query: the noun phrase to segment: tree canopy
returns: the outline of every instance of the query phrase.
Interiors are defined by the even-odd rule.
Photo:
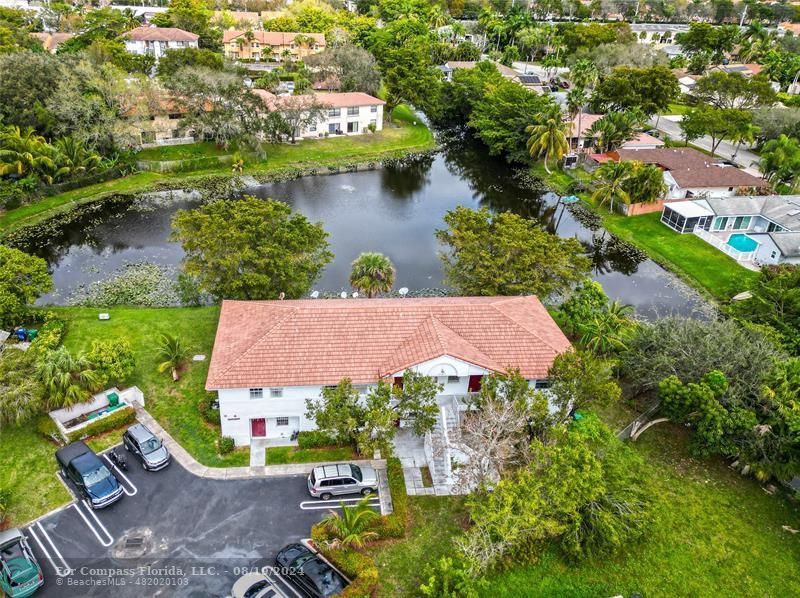
[[[444,220],[448,228],[436,232],[437,239],[447,246],[441,257],[445,267],[446,282],[465,295],[508,295],[535,294],[545,298],[554,293],[563,293],[582,278],[589,271],[590,263],[581,244],[575,239],[558,237],[547,232],[533,221],[509,212],[493,214],[486,208],[475,210],[460,206],[446,214]]]
[[[21,320],[25,315],[29,306],[40,296],[52,290],[52,280],[45,260],[10,247],[0,245],[0,326],[8,328],[12,326],[22,324]]]
[[[173,239],[181,243],[186,253],[183,264],[184,271],[195,278],[201,287],[217,299],[277,299],[281,295],[291,298],[299,298],[309,291],[333,256],[328,249],[327,234],[321,225],[309,222],[305,216],[295,213],[283,202],[246,197],[240,200],[220,200],[212,201],[195,210],[178,212],[173,221]]]
[[[601,79],[595,88],[591,101],[593,109],[603,112],[610,110],[622,111],[637,108],[646,114],[651,115],[666,109],[670,102],[674,101],[680,93],[678,80],[666,65],[655,65],[650,67],[639,68],[629,67],[616,67],[608,76]]]

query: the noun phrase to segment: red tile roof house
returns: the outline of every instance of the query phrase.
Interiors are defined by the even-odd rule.
[[[652,149],[623,149],[591,157],[598,161],[603,161],[607,159],[640,161],[649,164],[657,164],[664,172],[664,181],[668,188],[666,200],[701,198],[720,198],[746,194],[753,191],[766,190],[770,185],[764,180],[689,147],[665,148]]]
[[[444,410],[440,420],[446,428],[457,415],[465,397],[479,389],[483,375],[517,368],[533,387],[545,387],[549,369],[557,355],[571,348],[568,340],[535,296],[511,297],[475,297],[258,301],[223,301],[205,389],[218,392],[222,434],[233,438],[237,445],[249,445],[252,439],[289,439],[294,432],[315,429],[315,423],[305,417],[307,399],[318,399],[324,386],[334,386],[347,377],[364,393],[381,380],[401,382],[405,371],[412,370],[435,377],[444,387],[437,399]]]
[[[583,114],[579,117],[577,114],[572,120],[569,127],[569,132],[567,136],[570,148],[587,152],[592,149],[592,138],[587,136],[587,133],[594,123],[601,119],[605,115],[591,114]],[[646,133],[638,133],[634,138],[626,142],[622,145],[622,149],[653,149],[665,146],[663,141]]]
[[[198,48],[199,35],[177,28],[163,28],[152,26],[142,26],[121,34],[127,51],[135,54],[144,55],[148,54],[152,55],[158,60],[170,49]]]
[[[368,133],[370,125],[374,125],[376,132],[383,129],[383,111],[384,101],[362,92],[324,93],[324,92],[300,95],[276,95],[262,89],[252,89],[253,93],[259,96],[269,110],[276,110],[280,111],[281,107],[295,105],[308,106],[313,100],[326,107],[326,111],[318,121],[305,129],[296,133],[296,138],[314,138],[329,135],[354,135]]]

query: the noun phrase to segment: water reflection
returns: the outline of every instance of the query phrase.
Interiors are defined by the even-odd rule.
[[[347,281],[351,262],[363,251],[380,251],[391,257],[397,269],[397,285],[415,289],[444,286],[434,231],[442,226],[445,213],[459,205],[475,208],[486,207],[494,211],[510,210],[538,221],[547,231],[579,240],[593,259],[593,276],[603,284],[610,296],[634,305],[642,316],[672,313],[691,314],[702,304],[698,297],[661,268],[602,230],[591,212],[561,203],[556,195],[541,187],[541,182],[499,160],[488,156],[481,147],[461,141],[435,156],[379,170],[318,176],[252,187],[246,191],[259,197],[283,200],[314,221],[323,222],[336,258],[326,269],[316,289],[334,292],[348,290]],[[165,266],[176,266],[184,256],[181,247],[169,240],[172,215],[179,209],[193,209],[200,205],[200,196],[183,193],[153,194],[135,202],[111,204],[81,216],[62,229],[52,226],[39,246],[28,248],[45,258],[51,266],[57,291],[40,301],[60,303],[78,286],[99,280],[128,263],[146,261]]]

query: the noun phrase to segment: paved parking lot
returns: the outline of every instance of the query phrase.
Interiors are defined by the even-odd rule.
[[[110,507],[97,511],[78,501],[25,528],[30,543],[43,568],[46,584],[37,596],[48,597],[96,596],[134,597],[148,596],[227,597],[234,580],[248,570],[271,565],[278,550],[286,544],[308,536],[311,525],[318,521],[332,508],[338,508],[338,499],[324,503],[308,496],[305,476],[270,477],[244,480],[213,480],[194,476],[176,462],[160,472],[145,472],[127,452],[129,470],[117,476],[125,487],[126,496]],[[287,595],[294,596],[292,589],[279,581]],[[372,501],[378,510],[378,497]]]

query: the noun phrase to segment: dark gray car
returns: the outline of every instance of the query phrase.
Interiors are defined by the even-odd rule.
[[[123,444],[125,449],[135,455],[140,461],[144,469],[150,471],[157,471],[166,467],[170,461],[170,455],[168,451],[161,441],[146,427],[142,424],[136,424],[128,429],[123,435]]]

